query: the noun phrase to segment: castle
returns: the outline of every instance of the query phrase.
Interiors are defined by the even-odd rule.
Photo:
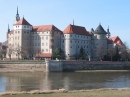
[[[53,25],[46,25],[34,26],[29,23],[24,17],[20,19],[19,12],[18,14],[18,9],[17,7],[17,12],[13,26],[13,30],[10,30],[8,25],[7,39],[8,45],[7,53],[6,57],[9,58],[9,57],[14,58],[22,58],[22,56],[28,56],[44,58],[49,58],[53,57],[53,53],[54,53],[56,48],[57,48],[61,49],[64,53],[65,58],[69,60],[70,59],[74,59],[78,58],[80,51],[81,47],[84,51],[84,54],[90,58],[93,59],[95,59],[99,57],[99,55],[106,55],[109,47],[114,47],[114,45],[124,45],[118,36],[114,37],[110,37],[109,27],[106,32],[100,23],[97,28],[94,30],[92,27],[91,31],[87,31],[85,27],[79,26],[74,25],[74,23],[67,26],[64,31],[59,30],[58,28]]]

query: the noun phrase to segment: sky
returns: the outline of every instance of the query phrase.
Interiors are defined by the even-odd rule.
[[[15,18],[17,10],[17,6],[18,6],[20,18],[24,17],[28,22],[34,26],[39,25],[45,25],[52,24],[56,26],[58,28],[63,31],[68,25],[73,23],[73,18],[74,20],[74,24],[80,26],[84,26],[89,32],[91,28],[92,28],[96,29],[99,24],[101,24],[106,31],[109,25],[109,27],[111,34],[111,36],[119,36],[124,43],[125,41],[130,48],[130,0],[0,0],[0,42],[2,42],[6,41],[6,32],[7,34],[8,25],[9,23],[10,29],[13,29],[13,25]]]

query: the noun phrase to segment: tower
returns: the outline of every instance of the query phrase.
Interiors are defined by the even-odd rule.
[[[7,32],[9,33],[10,32],[9,25],[8,23],[8,28]]]
[[[18,22],[20,19],[20,17],[18,11],[18,5],[17,8],[17,14],[16,15],[14,24]]]
[[[107,38],[110,38],[111,34],[109,31],[109,27],[108,25],[107,34]]]

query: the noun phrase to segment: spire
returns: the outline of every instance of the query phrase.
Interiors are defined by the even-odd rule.
[[[17,16],[18,14],[18,5],[17,7]]]
[[[10,32],[9,25],[8,23],[8,34]]]
[[[109,31],[109,27],[108,25],[107,33],[111,33]]]
[[[110,38],[111,34],[109,31],[109,27],[108,25],[107,33],[107,37]]]
[[[74,18],[73,20],[73,26],[74,24]]]
[[[14,24],[17,23],[20,19],[20,17],[18,11],[18,5],[17,7],[17,11]]]

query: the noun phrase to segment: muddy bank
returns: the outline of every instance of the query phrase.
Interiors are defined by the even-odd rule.
[[[8,92],[0,93],[0,96],[8,95],[12,95],[25,94],[45,94],[58,93],[69,93],[73,92],[71,93],[82,92],[94,92],[92,93],[99,91],[107,91],[111,90],[120,91],[130,91],[130,88],[116,88],[118,89],[112,88],[101,88],[103,89],[99,89],[85,90],[74,90],[68,91],[64,89],[54,90],[49,90],[45,91],[44,89],[44,91],[40,90],[34,90],[27,92],[28,91],[14,92],[12,91]]]

